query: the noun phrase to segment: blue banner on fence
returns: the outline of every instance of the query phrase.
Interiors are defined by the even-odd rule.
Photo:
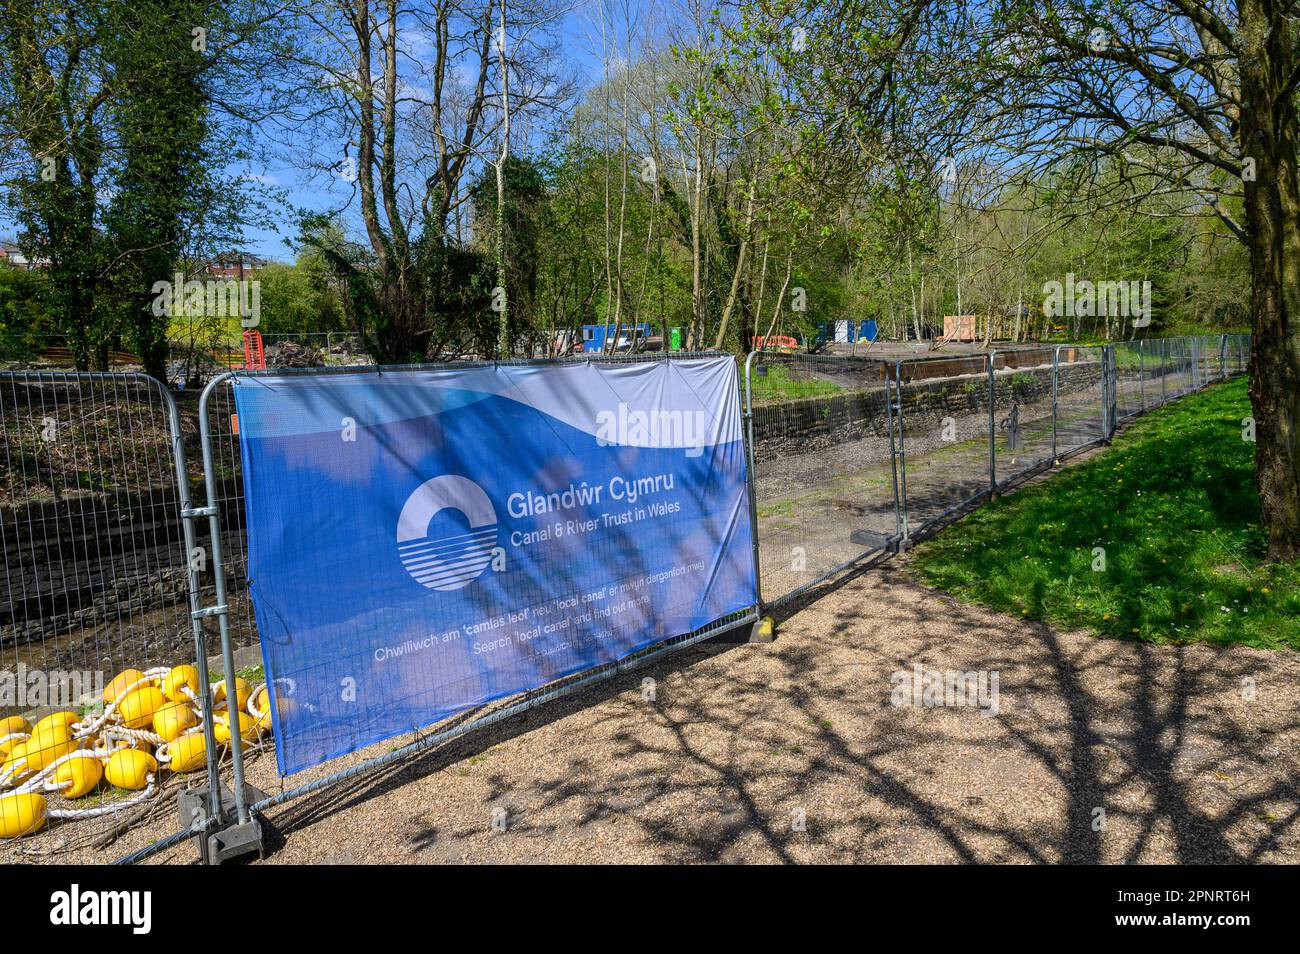
[[[251,377],[235,381],[247,509],[250,587],[274,706],[273,721],[280,772],[285,775],[478,705],[627,655],[654,642],[696,630],[756,602],[752,534],[735,361],[728,357],[619,364],[586,363]]]

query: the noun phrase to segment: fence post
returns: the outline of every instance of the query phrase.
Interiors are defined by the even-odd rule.
[[[1108,388],[1107,393],[1107,436],[1112,438],[1118,427],[1118,397],[1119,375],[1116,349],[1114,345],[1107,345],[1102,348],[1106,355],[1107,377]]]
[[[217,387],[226,385],[236,375],[229,372],[213,377],[200,396],[198,412],[207,506],[203,509],[209,520],[211,551],[214,573],[215,605],[196,611],[202,616],[214,616],[218,619],[227,699],[233,699],[236,678],[229,626],[229,609],[227,600],[221,538],[220,514],[208,411],[210,398]],[[211,836],[216,843],[216,862],[252,851],[261,851],[262,846],[260,825],[250,817],[245,783],[242,748],[244,743],[237,716],[232,714],[231,741],[233,788],[237,824]]]
[[[196,541],[194,520],[203,513],[194,509],[191,502],[180,415],[175,399],[164,383],[154,381],[165,400],[171,433],[178,491],[178,502],[182,524],[190,613],[195,650],[196,669],[200,690],[208,785],[207,799],[208,813],[202,824],[221,817],[221,794],[209,677],[205,636],[201,608],[201,588],[197,569],[194,564]]]
[[[1099,366],[1101,389],[1101,406],[1102,440],[1109,440],[1110,436],[1109,417],[1109,398],[1110,376],[1107,364],[1107,347],[1103,346],[1100,351],[1099,360]]]
[[[752,393],[751,375],[753,361],[757,352],[751,351],[746,359],[744,376],[745,396],[744,417],[746,425],[748,450],[747,475],[752,533],[752,558],[755,583],[755,594],[756,608],[761,616],[762,606],[762,594],[759,528],[756,497],[756,485]],[[665,358],[669,353],[665,350]]]
[[[990,500],[996,495],[997,486],[996,465],[996,423],[995,400],[995,370],[996,350],[991,350],[988,356],[988,389],[989,449]]]
[[[900,358],[895,364],[895,391],[899,401],[895,409],[898,432],[897,450],[899,463],[899,478],[902,533],[900,548],[906,549],[910,541],[910,525],[907,490],[907,461],[905,443],[905,435],[901,371],[903,363]]]
[[[1144,339],[1138,339],[1140,403],[1142,411],[1146,411],[1145,377]]]
[[[1168,360],[1168,339],[1160,339],[1161,349],[1161,404],[1165,403],[1166,399]]]
[[[1059,388],[1059,359],[1060,345],[1053,347],[1052,374],[1052,412],[1051,416],[1052,432],[1052,460],[1054,466],[1059,464],[1058,455],[1058,410]]]
[[[884,375],[886,416],[889,441],[893,495],[895,516],[895,538],[901,540],[902,536],[902,521],[900,503],[899,474],[899,454],[896,440],[893,405],[894,397],[894,389],[890,377],[887,364],[881,364]]]

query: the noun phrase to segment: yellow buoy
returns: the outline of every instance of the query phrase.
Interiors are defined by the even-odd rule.
[[[103,764],[91,754],[76,756],[63,763],[55,770],[54,779],[64,797],[73,799],[82,797],[97,787],[103,775]]]
[[[246,712],[240,711],[236,713],[238,719],[240,735],[246,740],[250,741],[256,738],[259,732],[257,720]],[[228,723],[229,713],[227,713],[214,723],[214,735],[219,744],[228,744],[231,740],[231,731]]]
[[[154,713],[152,719],[154,731],[165,740],[169,742],[179,737],[186,729],[198,724],[198,718],[187,703],[178,701],[173,701],[165,704]]]
[[[19,716],[0,719],[0,739],[13,735],[30,735],[31,727],[27,720]],[[0,741],[0,762],[4,761],[12,750],[23,740],[16,738],[6,741]]]
[[[131,686],[144,678],[143,673],[135,669],[127,669],[116,676],[104,689],[103,696],[105,704],[112,703],[125,691]]]
[[[133,729],[146,728],[151,722],[155,712],[167,703],[162,691],[151,685],[139,688],[126,696],[119,708],[120,713],[126,726]]]
[[[245,710],[251,690],[247,683],[241,677],[235,676],[236,708]],[[226,698],[226,684],[224,679],[216,685],[214,692],[214,704],[221,704]]]
[[[119,788],[130,790],[139,790],[145,787],[151,775],[157,771],[157,763],[151,754],[135,749],[121,749],[110,756],[103,772],[109,783]]]
[[[268,687],[264,684],[256,689],[250,697],[247,708],[251,715],[255,715],[257,732],[260,734],[272,731],[273,726]],[[279,708],[283,714],[284,708],[282,704]]]
[[[250,695],[247,706],[248,711],[253,712],[253,710],[261,711],[265,711],[269,704],[269,694],[267,685],[264,683],[255,688]]]
[[[34,772],[42,769],[60,757],[79,748],[79,743],[69,737],[67,726],[56,722],[43,726],[38,726],[31,738],[11,751],[8,761],[13,762],[17,760],[21,748],[24,765],[22,772]]]
[[[182,690],[187,688],[197,699],[199,686],[199,676],[196,668],[192,665],[184,664],[172,668],[163,679],[162,690],[165,696],[171,701],[188,701],[188,697]]]
[[[170,758],[169,766],[173,772],[182,773],[203,767],[206,763],[205,756],[206,752],[203,733],[195,733],[194,734],[182,736],[169,744],[167,751]]]
[[[6,718],[0,719],[0,736],[4,736],[12,734],[31,734],[32,728],[26,719],[21,716],[12,716]]]
[[[13,838],[33,832],[41,828],[46,820],[46,799],[38,793],[15,793],[0,796],[0,838]]]
[[[32,735],[40,735],[57,727],[66,736],[70,737],[72,733],[71,726],[78,721],[80,717],[76,712],[68,711],[59,711],[48,715],[38,721],[32,729]]]

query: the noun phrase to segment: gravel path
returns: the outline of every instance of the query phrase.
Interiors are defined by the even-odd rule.
[[[893,560],[861,573],[785,620],[774,645],[712,644],[432,753],[399,771],[342,786],[270,813],[282,844],[269,862],[1107,862],[1300,862],[1300,655],[1238,648],[1142,646],[1067,633],[964,605],[907,579],[905,561]],[[974,707],[931,708],[890,705],[891,674],[918,664],[936,670],[995,670],[999,675],[999,714],[986,718]],[[255,762],[251,779],[274,791],[270,757]],[[643,677],[655,679],[654,701],[643,699]],[[1242,698],[1245,679],[1254,681],[1255,699]],[[194,857],[188,846],[169,857],[176,862]]]

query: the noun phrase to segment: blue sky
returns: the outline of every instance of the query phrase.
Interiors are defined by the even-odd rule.
[[[596,10],[582,0],[565,14],[559,26],[564,64],[576,75],[580,90],[589,89],[601,77],[600,36]],[[349,183],[339,180],[329,183],[307,182],[300,171],[287,164],[275,164],[264,168],[230,170],[232,175],[245,174],[258,179],[273,188],[285,190],[289,205],[316,212],[340,208],[347,202],[352,189]],[[248,229],[242,250],[269,259],[291,261],[294,253],[284,243],[295,236],[291,213],[279,214],[276,229]],[[360,231],[360,222],[353,203],[345,214],[344,221],[350,231]],[[516,141],[512,143],[517,150],[526,144]],[[341,153],[336,146],[325,145]]]

